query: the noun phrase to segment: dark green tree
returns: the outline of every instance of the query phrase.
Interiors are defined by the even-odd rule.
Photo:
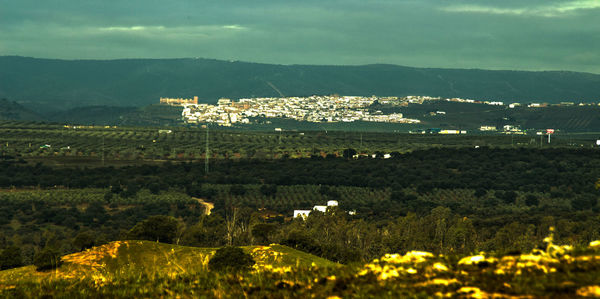
[[[82,231],[77,234],[73,240],[72,245],[78,250],[83,250],[95,246],[95,238],[93,234],[91,232],[87,231]]]
[[[210,260],[208,266],[211,271],[232,272],[246,271],[251,269],[255,262],[250,254],[245,253],[242,249],[238,247],[227,246],[217,250],[214,256]]]
[[[21,253],[21,249],[16,246],[10,246],[2,251],[0,255],[0,269],[2,270],[14,268],[18,267],[23,266],[23,259]]]
[[[259,189],[262,194],[266,196],[274,196],[277,192],[277,185],[268,184],[264,184],[260,186],[260,189]]]
[[[47,247],[35,254],[33,261],[37,271],[42,271],[55,269],[59,267],[62,263],[60,253],[55,249]]]
[[[537,196],[533,194],[528,194],[525,199],[525,204],[528,206],[536,206],[539,204],[539,200]]]
[[[233,195],[241,196],[245,194],[247,190],[246,189],[243,185],[235,184],[237,185],[232,185],[230,188],[230,193]]]
[[[270,243],[270,235],[272,235],[277,229],[277,225],[276,225],[272,223],[260,223],[253,226],[251,231],[253,236],[258,244],[265,244],[265,245]]]
[[[136,224],[129,232],[128,237],[131,239],[137,239],[154,241],[168,243],[172,243],[176,240],[179,225],[177,219],[170,216],[156,215],[157,216],[152,216]]]
[[[348,148],[343,150],[343,157],[347,159],[349,159],[353,157],[353,156],[357,154],[357,151],[355,149],[351,148]]]

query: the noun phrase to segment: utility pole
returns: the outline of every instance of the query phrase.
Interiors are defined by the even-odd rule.
[[[209,171],[209,126],[207,122],[206,129],[206,140],[205,159],[205,174],[208,175]]]
[[[102,136],[102,166],[105,166],[105,138],[106,137]]]
[[[360,135],[360,147],[362,151],[363,141],[362,132]]]

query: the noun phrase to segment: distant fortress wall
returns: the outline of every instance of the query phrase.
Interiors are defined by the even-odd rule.
[[[194,96],[193,99],[175,98],[165,98],[161,97],[160,99],[160,103],[162,104],[173,105],[173,106],[189,104],[198,104],[198,96]]]

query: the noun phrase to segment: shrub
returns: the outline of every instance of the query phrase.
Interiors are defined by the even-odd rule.
[[[532,194],[529,194],[526,196],[525,203],[528,206],[536,206],[539,204],[539,200],[536,195]]]
[[[84,250],[93,247],[95,244],[95,238],[94,236],[91,232],[87,231],[82,231],[84,232],[79,232],[75,237],[72,242],[72,245],[78,250]]]
[[[475,192],[475,194],[474,192],[475,197],[480,198],[486,195],[487,195],[487,191],[486,190],[482,188],[478,188]]]
[[[251,255],[246,253],[239,247],[226,246],[217,250],[214,256],[210,260],[208,265],[210,270],[215,271],[235,271],[233,272],[249,270],[255,263]]]
[[[129,232],[128,237],[132,239],[148,240],[166,243],[173,243],[176,237],[178,229],[178,220],[172,217],[161,215],[155,215],[157,216],[152,216],[147,219],[136,224]]]
[[[23,266],[23,259],[21,253],[21,249],[16,246],[10,246],[2,251],[0,255],[0,270],[10,269],[18,267]]]
[[[232,185],[230,188],[230,194],[238,196],[242,196],[242,195],[246,194],[246,188],[242,185]]]
[[[34,265],[36,266],[36,270],[39,271],[50,270],[58,268],[62,263],[60,254],[57,250],[50,248],[46,248],[34,255]]]

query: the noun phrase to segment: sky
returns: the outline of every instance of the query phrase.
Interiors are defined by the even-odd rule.
[[[355,65],[379,63],[424,67],[501,69],[522,70],[561,70],[600,73],[600,0],[211,0],[0,0],[0,55],[14,55],[44,58],[77,59],[160,58],[195,57],[281,64]]]

